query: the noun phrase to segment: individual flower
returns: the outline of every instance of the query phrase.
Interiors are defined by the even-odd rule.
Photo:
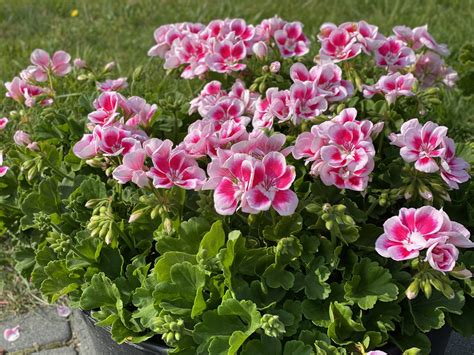
[[[444,154],[441,159],[440,170],[441,176],[443,180],[447,183],[450,188],[455,189],[459,188],[458,184],[463,183],[469,180],[470,176],[468,172],[469,164],[463,159],[455,155],[455,143],[451,138],[445,137],[442,142],[442,146],[445,148]]]
[[[229,40],[224,40],[224,41],[216,43],[213,49],[213,54],[207,56],[206,62],[211,70],[216,72],[223,73],[230,73],[234,71],[239,71],[245,69],[246,65],[239,62],[246,57],[246,49],[244,43],[240,41],[236,43],[233,43]]]
[[[113,178],[117,180],[119,183],[124,184],[131,181],[140,187],[144,187],[148,185],[149,180],[146,172],[144,169],[144,164],[146,157],[145,151],[142,149],[136,149],[136,150],[129,152],[123,156],[123,163],[114,170],[112,174]]]
[[[231,150],[232,152],[241,153],[245,153],[259,159],[262,159],[271,152],[278,152],[286,156],[291,153],[293,147],[282,148],[286,141],[286,136],[281,133],[275,133],[269,136],[262,130],[256,130],[249,135],[248,139],[237,142],[232,145]]]
[[[296,82],[300,81],[313,83],[315,90],[319,96],[324,97],[329,102],[333,102],[342,101],[353,94],[353,86],[351,82],[346,80],[342,80],[342,71],[338,66],[332,63],[323,64],[312,67],[309,71],[302,63],[294,63],[290,69],[290,75],[293,81]]]
[[[222,85],[219,81],[215,80],[206,84],[200,93],[198,97],[194,98],[190,103],[189,114],[191,114],[197,110],[202,117],[205,117],[210,109],[214,106],[221,97],[224,97],[228,94],[222,89]]]
[[[446,45],[447,44],[438,44],[433,37],[429,34],[427,25],[422,26],[411,29],[405,26],[397,26],[393,28],[393,32],[394,32],[397,38],[403,41],[409,45],[413,50],[417,50],[423,47],[423,46],[441,55],[446,56],[450,54],[450,52]]]
[[[384,37],[378,33],[378,27],[370,24],[364,21],[359,21],[357,25],[357,35],[356,33],[357,42],[361,44],[364,52],[368,54],[376,48]]]
[[[158,108],[156,104],[151,105],[146,102],[142,97],[134,96],[129,98],[125,101],[123,106],[127,112],[128,117],[129,117],[125,124],[128,126],[132,126],[134,127],[139,125],[147,127],[150,122],[153,116],[156,112]]]
[[[7,117],[4,117],[0,118],[0,130],[4,130],[9,121]]]
[[[326,23],[321,26],[318,37],[321,43],[320,56],[323,61],[331,60],[335,63],[350,59],[360,54],[363,45],[357,42],[357,31],[356,33],[357,25],[355,24],[343,24],[338,27],[333,24]]]
[[[252,49],[253,54],[259,59],[262,59],[266,57],[268,53],[268,48],[265,42],[261,41],[253,44]]]
[[[453,270],[457,261],[459,253],[458,249],[452,244],[446,243],[447,238],[440,238],[435,242],[427,249],[425,262],[426,260],[433,269],[443,272],[447,272]]]
[[[124,155],[131,151],[138,149],[140,145],[139,141],[132,136],[132,132],[117,126],[111,126],[103,127],[98,125],[94,128],[93,135],[96,142],[97,142],[98,150],[107,156],[116,156],[121,154]]]
[[[3,336],[5,340],[9,342],[13,342],[19,339],[20,335],[20,326],[18,325],[12,328],[6,328],[3,333]]]
[[[328,104],[326,100],[318,94],[312,83],[308,82],[305,83],[301,82],[295,82],[290,88],[290,94],[289,107],[291,120],[296,124],[300,123],[302,119],[311,119],[323,113],[328,108]]]
[[[194,34],[188,34],[182,38],[174,41],[171,49],[166,54],[164,68],[167,69],[172,69],[177,68],[186,63],[187,65],[180,76],[186,79],[190,79],[203,74],[208,71],[209,67],[206,61],[206,57],[208,56],[209,52],[208,44],[206,43],[200,38]]]
[[[309,52],[309,41],[303,32],[303,25],[299,22],[291,22],[284,25],[282,29],[276,30],[274,34],[274,38],[279,49],[281,55],[285,58],[296,56],[302,56]]]
[[[251,208],[260,211],[268,210],[272,206],[281,216],[287,216],[294,213],[298,204],[298,199],[296,195],[290,188],[295,178],[295,170],[293,166],[287,166],[285,156],[278,152],[270,152],[264,156],[262,161],[263,171],[262,181],[254,180],[255,186],[247,192],[247,202]]]
[[[118,109],[120,105],[124,103],[125,99],[119,94],[113,91],[107,91],[102,93],[94,102],[93,104],[96,110],[88,114],[89,121],[95,124],[106,126],[108,126],[116,122],[116,119],[119,114]]]
[[[396,72],[381,77],[375,85],[370,86],[364,85],[363,93],[365,98],[370,98],[378,93],[384,94],[385,98],[389,104],[393,104],[398,96],[415,96],[413,91],[416,83],[416,79],[414,78],[413,74],[410,73],[403,75],[398,72]]]
[[[427,88],[432,86],[439,82],[441,82],[449,87],[453,87],[458,79],[458,75],[452,68],[447,66],[443,59],[436,53],[431,51],[426,52],[426,53],[419,55],[415,64],[414,74],[420,82],[422,88]]]
[[[100,91],[104,92],[109,91],[119,91],[127,88],[128,86],[127,79],[126,77],[122,77],[114,80],[110,79],[100,83],[98,81],[97,86],[97,87]]]
[[[421,126],[416,118],[406,122],[402,126],[402,136],[391,136],[392,144],[401,146],[400,154],[406,162],[415,162],[415,168],[420,171],[427,173],[432,173],[439,170],[439,166],[435,159],[443,156],[445,152],[445,148],[441,145],[447,133],[447,128],[436,124],[430,121]]]
[[[6,96],[11,98],[16,101],[20,103],[24,102],[26,106],[31,107],[35,105],[36,101],[36,97],[44,93],[43,89],[37,86],[31,85],[26,82],[18,77],[16,77],[10,82],[4,83],[7,90]]]
[[[414,51],[410,48],[406,46],[404,42],[395,38],[391,37],[384,40],[381,44],[375,51],[375,57],[376,65],[381,67],[385,67],[392,71],[407,67],[415,63],[416,58]]]
[[[182,188],[196,190],[201,188],[205,181],[206,177],[205,172],[200,168],[195,160],[187,155],[185,151],[177,149],[173,150],[172,147],[173,143],[168,140],[160,142],[154,142],[155,148],[151,157],[154,165],[146,175],[152,179],[153,186],[157,188],[170,188],[174,186],[178,186]]]
[[[76,58],[73,60],[73,64],[76,68],[81,69],[88,67],[86,61],[80,58]]]
[[[85,134],[82,139],[73,146],[73,153],[78,157],[82,159],[88,159],[93,157],[97,155],[98,151],[98,145],[93,134]]]
[[[15,143],[16,144],[20,146],[26,146],[32,143],[31,139],[29,134],[21,130],[17,130],[14,134],[13,139]]]
[[[418,209],[410,208],[403,208],[399,211],[399,215],[389,218],[384,224],[384,233],[376,240],[376,251],[382,256],[391,258],[398,261],[416,258],[419,254],[420,250],[428,248],[430,239],[438,238],[438,233],[443,225],[444,220],[444,216],[442,212],[430,206],[425,206]]]
[[[70,62],[71,58],[69,54],[64,51],[58,51],[54,53],[52,57],[45,51],[41,49],[35,49],[32,53],[30,59],[32,64],[36,65],[37,69],[34,74],[35,79],[40,82],[46,81],[48,77],[48,71],[57,76],[64,76],[68,74],[71,70]]]
[[[148,52],[148,56],[158,56],[164,58],[166,53],[171,47],[171,46],[176,39],[182,38],[182,33],[173,25],[163,25],[156,29],[154,33],[154,37],[156,45],[151,48]]]
[[[222,123],[229,120],[232,120],[236,122],[242,122],[246,124],[250,119],[244,116],[245,108],[244,104],[241,100],[229,97],[218,101],[207,113],[206,118],[210,119],[216,122]]]
[[[0,151],[0,177],[2,177],[8,172],[9,168],[8,166],[4,166],[3,163],[3,153],[4,152]]]

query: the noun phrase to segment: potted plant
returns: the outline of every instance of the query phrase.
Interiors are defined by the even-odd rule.
[[[106,327],[116,343],[162,343],[171,353],[194,354],[360,354],[395,351],[428,354],[431,348],[429,335],[440,328],[449,336],[448,326],[466,336],[472,335],[473,294],[471,283],[473,256],[469,230],[473,225],[469,163],[473,163],[472,142],[455,142],[447,127],[450,102],[462,93],[453,89],[458,74],[443,61],[450,51],[431,36],[426,27],[395,27],[387,37],[365,21],[323,25],[317,37],[319,53],[313,58],[302,24],[273,17],[253,26],[240,19],[215,20],[207,24],[183,23],[161,26],[154,33],[156,43],[147,54],[163,58],[168,77],[162,77],[156,61],[135,69],[129,84],[126,78],[112,79],[113,62],[100,71],[91,67],[61,51],[51,56],[43,50],[34,50],[29,67],[6,85],[5,111],[12,110],[2,132],[14,140],[2,139],[1,228],[17,242],[17,267],[52,303],[65,296],[71,305],[90,313],[98,326]]]

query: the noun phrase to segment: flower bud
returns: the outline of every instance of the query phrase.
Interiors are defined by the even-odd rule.
[[[268,48],[265,42],[261,41],[254,44],[253,43],[252,49],[255,55],[258,59],[262,59],[266,57],[268,53]]]
[[[112,61],[108,63],[104,66],[104,71],[106,72],[112,70],[116,65],[115,61]]]
[[[270,72],[274,74],[278,73],[280,70],[281,66],[280,62],[276,61],[275,61],[271,63],[269,67]]]
[[[266,314],[261,318],[261,327],[264,331],[267,336],[276,338],[284,334],[286,330],[284,324],[280,321],[278,315]]]
[[[449,274],[456,278],[461,279],[468,279],[472,277],[472,273],[470,270],[463,268],[465,269],[460,269],[456,268],[449,272]]]
[[[73,64],[76,68],[81,69],[87,67],[87,65],[86,61],[80,58],[76,58],[73,60]]]
[[[419,286],[420,284],[419,279],[415,278],[406,290],[405,292],[408,299],[411,299],[409,300],[416,298],[419,292]]]

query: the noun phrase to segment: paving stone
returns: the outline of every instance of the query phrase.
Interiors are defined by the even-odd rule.
[[[45,307],[34,310],[26,314],[11,318],[0,322],[0,332],[2,335],[5,328],[11,328],[18,325],[20,326],[20,338],[14,342],[7,342],[1,335],[0,340],[0,348],[8,352],[17,351],[25,349],[37,349],[43,346],[50,345],[59,347],[67,342],[71,337],[70,327],[67,319],[58,316],[55,307]]]
[[[448,345],[445,352],[446,355],[470,355],[474,354],[474,336],[469,338],[465,338],[458,334],[453,332],[450,337]]]
[[[45,350],[33,353],[33,354],[42,355],[77,355],[77,352],[71,347],[60,347],[62,348],[57,348],[53,349]]]

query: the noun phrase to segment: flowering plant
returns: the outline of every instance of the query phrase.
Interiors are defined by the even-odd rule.
[[[52,303],[66,295],[73,306],[92,311],[100,326],[110,326],[114,341],[140,342],[158,336],[176,353],[367,354],[390,343],[407,352],[430,353],[430,343],[425,333],[449,325],[465,336],[472,334],[473,289],[470,277],[474,262],[469,230],[474,224],[473,191],[469,182],[473,144],[456,142],[449,135],[443,102],[458,76],[442,59],[449,54],[447,47],[435,41],[425,26],[412,29],[399,25],[388,38],[364,21],[340,24],[323,23],[317,36],[319,53],[310,58],[310,41],[301,24],[274,17],[254,26],[240,19],[215,20],[207,24],[181,23],[158,27],[149,55],[160,57],[169,78],[178,75],[183,79],[168,80],[169,92],[155,102],[156,68],[139,66],[130,78],[113,79],[113,62],[98,70],[60,50],[52,55],[35,49],[30,66],[5,85],[7,92],[3,107],[8,116],[0,120],[2,139],[0,154],[0,228],[17,243],[17,267]],[[178,90],[184,81],[189,91]]]

